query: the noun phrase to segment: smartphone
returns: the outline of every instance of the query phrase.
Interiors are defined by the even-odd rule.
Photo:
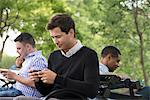
[[[29,73],[31,73],[38,72],[42,70],[34,70]],[[37,73],[36,73],[37,75],[39,74]]]
[[[37,72],[42,70],[34,70],[31,72]]]

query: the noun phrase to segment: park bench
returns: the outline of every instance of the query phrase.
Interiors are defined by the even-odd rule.
[[[118,100],[118,98],[121,99],[119,98],[126,99],[132,99],[141,100],[142,98],[142,96],[137,94],[136,95],[136,91],[142,88],[142,86],[139,81],[128,79],[130,78],[124,79],[123,79],[116,75],[100,75],[99,80],[99,91],[98,95],[103,98],[117,99]],[[129,90],[126,93],[122,92],[124,93],[119,93],[112,91],[118,89],[123,89],[125,88]]]
[[[100,75],[99,78],[99,90],[97,96],[94,100],[105,100],[109,99],[118,100],[134,100],[132,99],[137,100],[143,100],[141,95],[137,95],[134,91],[142,88],[142,86],[139,81],[131,80],[127,78],[128,79],[122,79],[119,77],[115,75]],[[56,90],[52,92],[44,98],[44,100],[48,100],[49,98],[54,97],[59,98],[57,97],[62,97],[63,99],[60,98],[59,100],[64,100],[65,95],[68,94],[72,95],[73,97],[76,96],[76,99],[73,100],[88,100],[88,99],[80,94],[76,91],[67,89],[59,89],[61,90]],[[126,88],[128,89],[128,93],[120,93],[114,92],[111,90],[120,89],[124,89],[122,88]],[[70,98],[68,99],[67,97],[67,100],[71,99],[71,100],[74,98]]]
[[[142,96],[136,94],[135,91],[136,90],[140,89],[143,87],[141,86],[139,81],[134,81],[129,79],[125,79],[123,80],[119,77],[115,75],[100,75],[99,78],[99,90],[96,98],[94,99],[97,100],[105,100],[109,98],[110,99],[116,100],[117,98],[117,100],[128,99],[133,100],[131,99],[139,100],[143,100],[142,97]],[[43,100],[48,100],[50,98],[57,98],[59,100],[88,100],[88,99],[76,91],[75,90],[67,89],[58,89],[60,90],[55,90],[50,93],[45,97],[44,96]],[[128,93],[117,93],[112,91],[112,90],[119,89],[124,89],[122,88],[126,88],[128,89]],[[9,84],[13,84],[12,82],[8,83],[4,80],[0,78],[0,81],[4,81],[2,82],[6,83],[2,86],[7,86]]]

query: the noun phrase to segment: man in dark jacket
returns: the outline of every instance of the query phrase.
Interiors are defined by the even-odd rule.
[[[47,30],[49,30],[51,36],[54,42],[58,48],[59,49],[51,53],[48,59],[48,69],[37,72],[32,72],[31,70],[30,78],[36,82],[36,87],[38,91],[45,96],[54,90],[63,89],[67,88],[71,90],[76,91],[80,94],[86,97],[93,98],[97,95],[98,87],[98,82],[99,68],[98,59],[97,55],[95,51],[87,47],[82,45],[80,41],[74,36],[76,36],[75,31],[75,24],[73,20],[69,15],[65,14],[58,14],[54,16],[53,16],[47,26]]]

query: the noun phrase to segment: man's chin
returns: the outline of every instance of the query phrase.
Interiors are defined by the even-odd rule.
[[[56,47],[60,50],[62,50],[61,46],[56,45],[58,46]]]
[[[58,47],[59,50],[62,50],[62,48]]]

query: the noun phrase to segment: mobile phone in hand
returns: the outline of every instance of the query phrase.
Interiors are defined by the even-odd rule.
[[[38,72],[42,70],[33,70],[29,73],[35,73],[33,74],[38,75]]]
[[[37,72],[42,70],[34,70],[31,72]]]

